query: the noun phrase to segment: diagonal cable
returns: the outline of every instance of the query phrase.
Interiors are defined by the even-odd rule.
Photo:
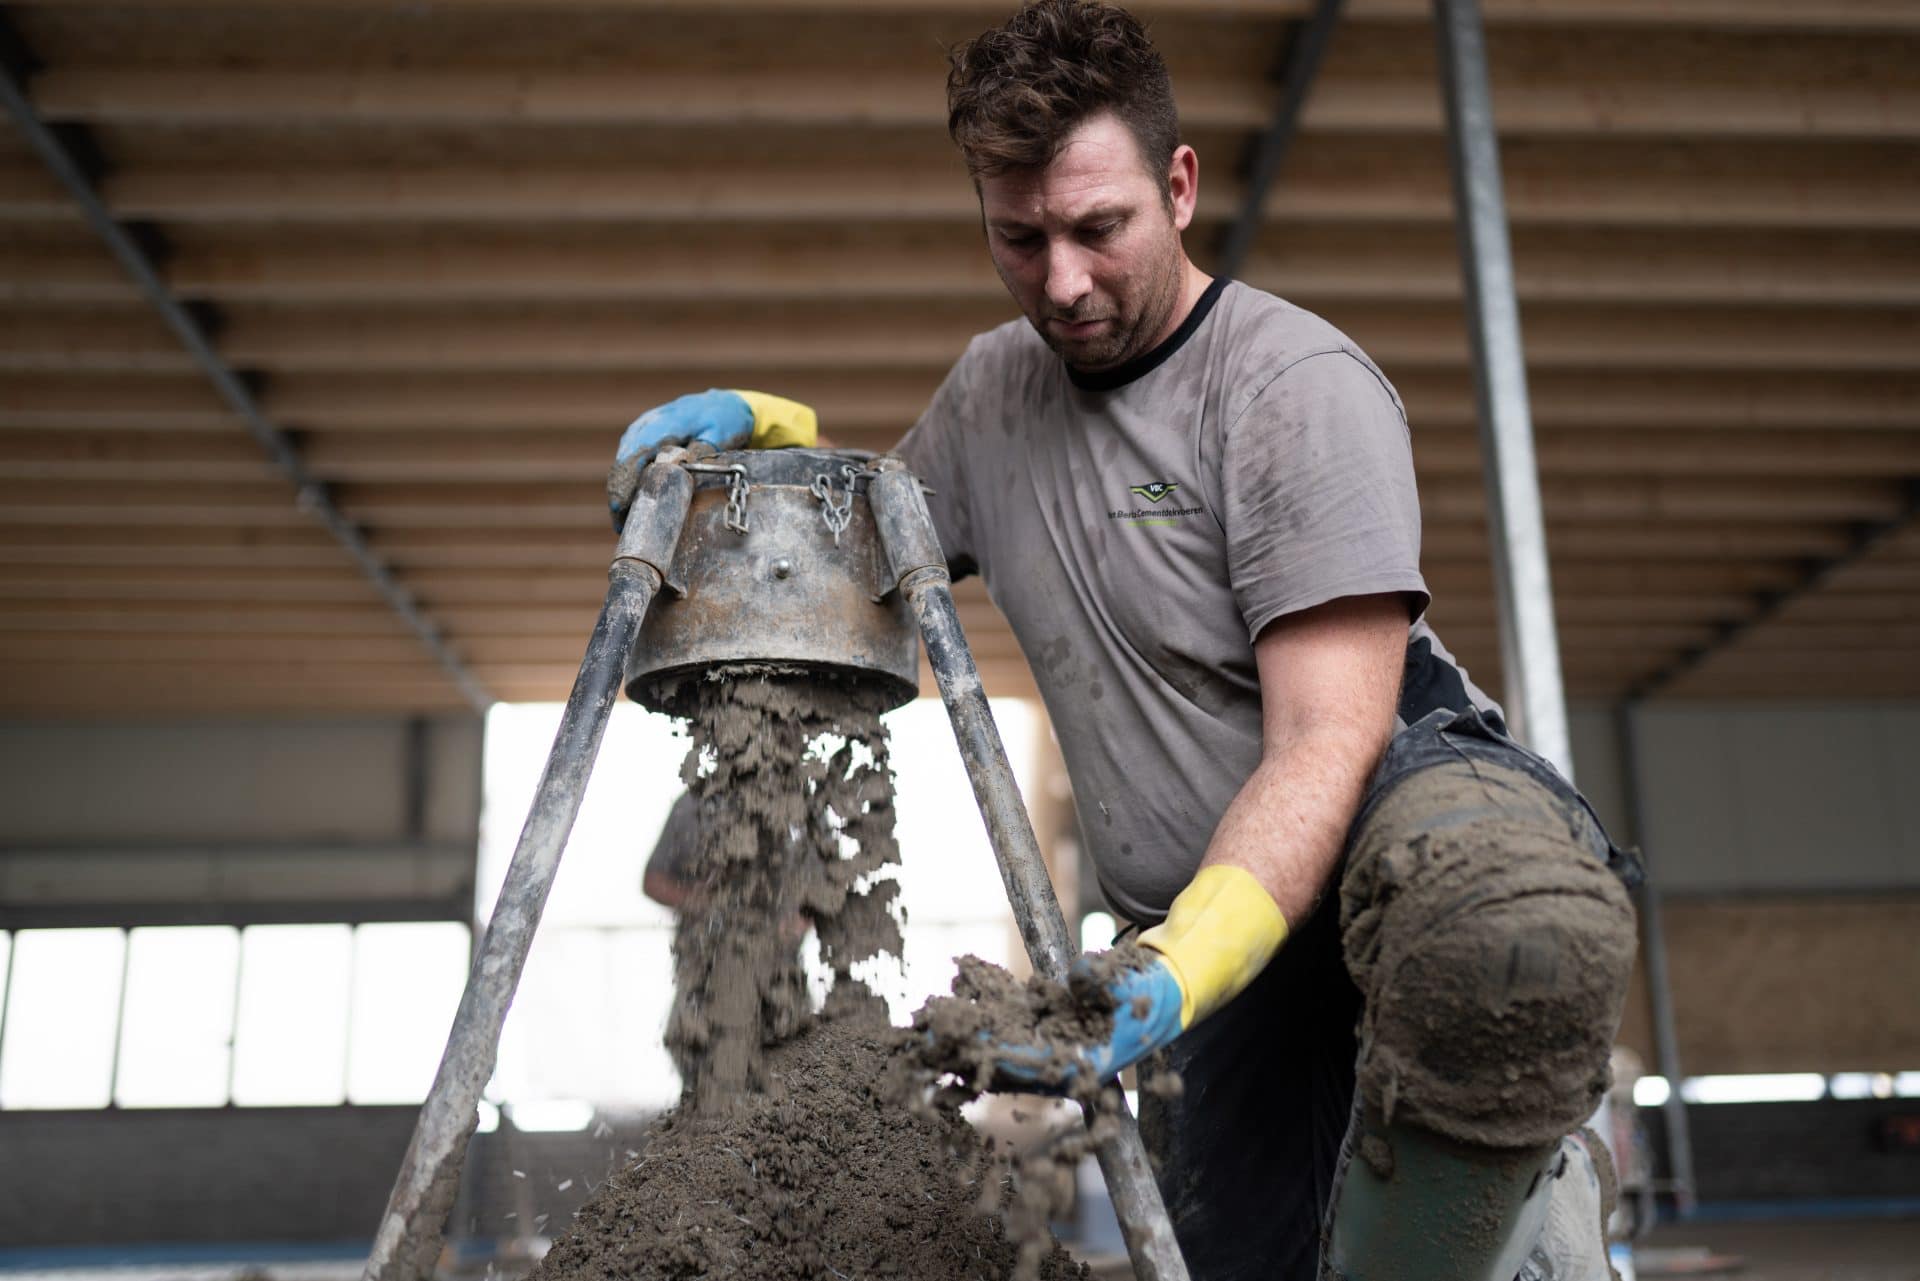
[[[1900,507],[1886,518],[1856,529],[1846,548],[1829,557],[1810,562],[1794,585],[1756,597],[1756,608],[1747,617],[1722,625],[1712,640],[1688,650],[1632,686],[1625,696],[1629,705],[1646,701],[1781,615],[1789,605],[1812,595],[1830,583],[1838,573],[1863,561],[1920,522],[1920,480],[1908,480]]]
[[[294,486],[296,507],[312,516],[337,540],[375,589],[446,672],[475,711],[484,712],[494,699],[368,542],[362,530],[336,507],[325,484],[311,475],[292,440],[266,414],[246,382],[215,349],[204,326],[162,280],[151,256],[131,231],[109,212],[79,154],[80,143],[49,126],[33,107],[24,87],[31,61],[22,42],[0,14],[0,100],[33,149],[79,205],[86,220],[237,415],[272,462]]]
[[[1282,58],[1282,93],[1273,120],[1259,140],[1249,162],[1245,195],[1235,222],[1226,230],[1214,268],[1214,275],[1232,279],[1240,274],[1260,228],[1266,196],[1279,173],[1298,130],[1307,100],[1340,16],[1342,0],[1319,0],[1310,16],[1293,29]]]

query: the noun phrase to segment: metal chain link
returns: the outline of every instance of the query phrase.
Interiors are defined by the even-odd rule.
[[[848,465],[841,468],[846,484],[844,496],[836,503],[831,476],[826,473],[817,474],[810,487],[810,492],[821,501],[823,521],[830,532],[837,548],[842,533],[851,522],[855,483],[858,473],[854,467]]]
[[[747,508],[747,500],[751,488],[744,467],[736,465],[730,469],[724,524],[728,530],[744,535],[749,532],[749,518]]]
[[[752,488],[743,464],[721,465],[708,463],[688,462],[682,464],[687,471],[706,474],[724,474],[728,476],[728,488],[724,518],[724,528],[743,535],[749,532],[747,501]]]

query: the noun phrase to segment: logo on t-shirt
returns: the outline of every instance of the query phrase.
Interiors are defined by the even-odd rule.
[[[1181,518],[1196,516],[1204,512],[1205,508],[1200,506],[1166,508],[1159,505],[1180,488],[1178,482],[1154,481],[1129,486],[1129,492],[1144,499],[1153,506],[1149,508],[1132,507],[1125,509],[1109,510],[1108,515],[1110,520],[1122,521],[1133,526],[1172,526]]]

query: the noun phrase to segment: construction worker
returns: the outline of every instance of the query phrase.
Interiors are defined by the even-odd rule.
[[[933,518],[955,576],[977,571],[1017,634],[1057,733],[1103,893],[1145,947],[1112,984],[1116,1033],[1080,1057],[1102,1079],[1151,1054],[1183,1078],[1182,1094],[1143,1101],[1143,1124],[1190,1273],[1200,1281],[1281,1277],[1605,1280],[1603,1147],[1579,1129],[1601,1098],[1636,941],[1624,860],[1569,782],[1506,735],[1503,718],[1422,621],[1430,597],[1419,567],[1420,521],[1405,412],[1388,379],[1352,341],[1321,319],[1246,284],[1208,278],[1182,248],[1200,182],[1196,152],[1181,143],[1165,64],[1131,15],[1095,0],[1040,0],[951,53],[949,129],[974,177],[989,256],[1024,317],[974,338],[897,452],[930,486]],[[721,448],[813,441],[812,412],[763,393],[710,391],[647,413],[622,438],[609,492],[618,519],[638,468],[661,446],[698,439]],[[1002,1048],[1010,1072],[1026,1061],[1015,1042]]]

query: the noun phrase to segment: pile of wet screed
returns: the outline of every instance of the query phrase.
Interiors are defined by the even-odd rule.
[[[852,971],[901,947],[892,784],[879,699],[861,686],[788,673],[733,671],[724,679],[687,680],[672,696],[694,737],[683,776],[700,809],[700,851],[674,943],[676,995],[666,1040],[684,1081],[681,1102],[653,1123],[636,1159],[597,1190],[533,1273],[534,1281],[588,1281],[609,1277],[816,1281],[893,1278],[921,1281],[1027,1281],[1086,1276],[1046,1229],[1062,1180],[1040,1175],[1077,1162],[1088,1141],[1086,1126],[1022,1154],[997,1151],[958,1115],[958,1105],[991,1084],[980,1033],[1008,1030],[1086,1040],[1109,1015],[1077,1005],[1058,984],[1016,981],[999,968],[964,957],[953,997],[933,1000],[907,1029],[888,1026],[885,1005]],[[800,945],[811,930],[831,981],[823,1008],[813,1009]]]

